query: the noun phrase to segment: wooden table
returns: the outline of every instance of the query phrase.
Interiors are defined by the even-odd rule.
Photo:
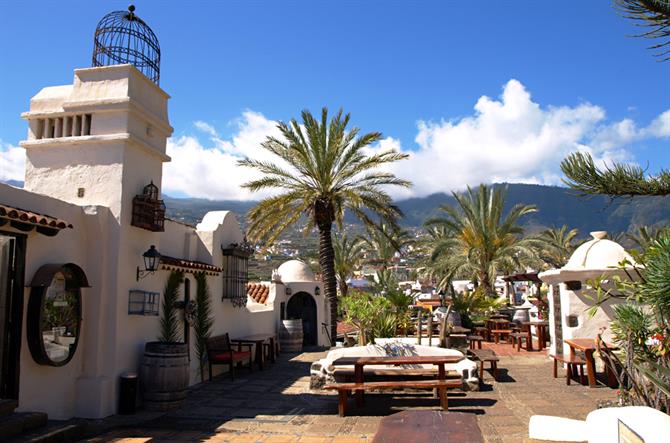
[[[532,352],[533,348],[532,339],[532,334],[531,327],[535,326],[537,330],[538,342],[538,347],[540,351],[544,349],[547,335],[546,331],[549,324],[547,321],[526,321],[522,322],[523,326],[527,327],[528,338],[527,341],[527,350]]]
[[[406,410],[383,418],[373,439],[373,443],[405,443],[410,442],[414,443],[435,442],[463,443],[484,443],[483,436],[477,422],[476,414],[437,411],[417,410]]]
[[[333,366],[354,366],[354,377],[355,383],[360,384],[364,383],[364,366],[369,365],[381,365],[396,366],[405,365],[428,364],[436,365],[438,369],[438,380],[444,381],[446,378],[445,364],[457,363],[463,360],[464,356],[449,356],[443,355],[441,356],[376,356],[354,357],[343,357],[333,361]],[[364,390],[356,390],[355,394],[357,406],[362,406],[364,401]],[[439,392],[441,399],[447,392]],[[441,390],[447,388],[439,388]]]
[[[261,370],[263,369],[264,357],[263,348],[265,343],[269,342],[270,351],[269,355],[270,361],[274,363],[276,359],[276,345],[275,347],[276,339],[276,334],[267,333],[265,334],[256,334],[234,339],[230,342],[241,343],[249,343],[255,345],[255,359]]]
[[[596,386],[595,362],[593,354],[596,349],[596,343],[594,338],[574,338],[564,340],[564,342],[570,346],[570,356],[574,358],[575,350],[576,349],[584,352],[585,356],[587,371],[587,375],[589,386],[592,388]]]

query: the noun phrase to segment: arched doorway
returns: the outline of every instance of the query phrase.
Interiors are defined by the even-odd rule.
[[[303,327],[303,345],[317,345],[317,309],[315,300],[308,292],[298,292],[290,298],[287,305],[286,312],[287,319],[302,319]]]

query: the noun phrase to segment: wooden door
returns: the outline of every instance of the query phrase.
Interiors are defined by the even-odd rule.
[[[19,365],[23,308],[24,273],[26,236],[0,232],[0,399],[18,399],[19,389]]]

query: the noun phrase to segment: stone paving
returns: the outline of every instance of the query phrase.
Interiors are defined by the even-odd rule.
[[[88,441],[92,443],[141,442],[327,442],[338,443],[371,441],[381,418],[407,408],[438,409],[438,401],[429,394],[410,394],[374,393],[366,395],[366,405],[359,409],[351,402],[346,418],[337,416],[337,398],[335,394],[309,390],[309,367],[311,362],[321,357],[323,353],[308,352],[298,356],[282,355],[279,361],[263,371],[251,373],[242,372],[234,382],[224,376],[194,387],[184,405],[178,410],[163,414],[148,414],[141,425],[113,429]],[[486,443],[531,442],[527,437],[528,422],[531,415],[542,414],[582,419],[602,401],[615,400],[615,390],[600,386],[593,389],[575,383],[566,387],[564,376],[553,380],[551,362],[543,352],[510,352],[510,344],[488,345],[502,354],[499,364],[499,381],[493,382],[491,374],[485,372],[485,383],[479,392],[449,391],[449,410],[476,414]]]

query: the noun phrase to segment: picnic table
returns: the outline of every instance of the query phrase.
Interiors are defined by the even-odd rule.
[[[484,443],[483,437],[475,414],[437,411],[417,410],[406,410],[383,418],[373,439],[373,443],[403,443],[410,442],[417,443],[442,441],[452,443]]]
[[[563,340],[570,348],[570,354],[571,358],[575,356],[575,350],[583,351],[585,355],[588,383],[591,388],[596,387],[595,361],[593,355],[594,352],[597,348],[595,339],[591,338],[573,338]]]
[[[528,336],[527,343],[527,351],[533,351],[532,336],[531,327],[534,326],[536,327],[538,340],[538,347],[540,351],[544,349],[547,335],[547,330],[549,323],[546,321],[531,320],[533,321],[525,321],[521,324],[526,327]]]
[[[458,363],[465,358],[461,355],[442,355],[438,356],[362,356],[342,357],[333,361],[333,366],[354,366],[354,383],[351,388],[355,391],[356,404],[361,407],[364,402],[364,391],[366,387],[383,389],[397,387],[428,387],[436,381],[440,385],[436,387],[444,408],[446,404],[446,391],[447,385],[445,364]],[[429,381],[413,381],[371,382],[366,384],[364,378],[364,366],[369,365],[400,366],[405,365],[422,365],[424,364],[436,365],[438,369],[437,380]],[[344,402],[346,402],[346,395],[340,395],[340,415],[344,414]],[[339,384],[340,390],[345,392],[347,384]],[[339,385],[333,385],[327,388],[337,389]]]
[[[276,358],[276,334],[272,333],[266,333],[264,334],[255,334],[232,340],[231,341],[235,343],[242,343],[253,344],[255,347],[255,360],[261,370],[263,369],[264,358],[264,354],[263,350],[265,345],[269,343],[269,352],[268,354],[271,362],[275,362]]]

